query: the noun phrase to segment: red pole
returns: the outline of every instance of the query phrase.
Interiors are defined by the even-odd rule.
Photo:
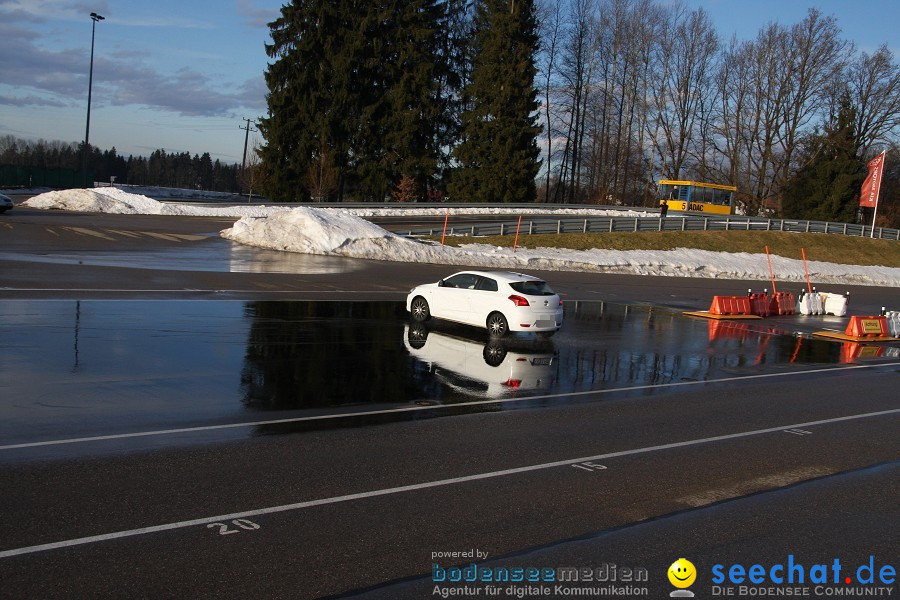
[[[811,295],[812,291],[810,282],[810,278],[807,263],[807,259],[805,253],[805,248],[801,248],[802,258],[803,258],[804,268],[808,287],[808,291]]]
[[[766,245],[765,247],[770,274],[770,278],[772,282],[773,294],[777,294],[777,290],[775,284],[774,273],[770,256],[769,251],[769,247]]]
[[[514,243],[514,254],[516,251],[517,247],[517,243],[519,236],[520,228],[522,219],[522,215],[520,215],[518,219],[518,221]]]
[[[447,210],[443,227],[442,239],[441,240],[441,245],[444,246],[444,243],[449,216],[450,212],[448,208]]]

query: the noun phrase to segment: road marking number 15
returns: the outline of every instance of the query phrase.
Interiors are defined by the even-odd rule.
[[[225,535],[242,532],[240,530],[249,531],[260,529],[260,525],[246,519],[236,519],[229,522],[240,529],[231,529],[228,524],[218,522],[207,524],[207,528],[213,528],[218,527],[219,535]]]

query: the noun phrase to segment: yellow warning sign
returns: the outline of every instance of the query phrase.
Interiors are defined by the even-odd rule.
[[[882,333],[881,322],[879,319],[861,319],[862,330],[866,334],[872,334],[879,335]]]

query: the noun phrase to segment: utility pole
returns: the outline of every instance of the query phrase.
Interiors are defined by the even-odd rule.
[[[90,17],[92,20],[92,30],[89,77],[89,90],[87,107],[86,130],[82,155],[82,166],[83,184],[88,188],[87,173],[87,166],[89,147],[90,118],[92,89],[93,67],[94,49],[95,31],[96,23],[106,19],[97,13],[91,12]]]
[[[247,122],[245,126],[239,126],[239,129],[245,129],[245,138],[241,171],[242,175],[246,165],[246,158],[249,136],[251,122],[255,125],[255,122],[250,119],[244,118],[242,119]],[[253,129],[252,132],[257,132],[257,130]]]

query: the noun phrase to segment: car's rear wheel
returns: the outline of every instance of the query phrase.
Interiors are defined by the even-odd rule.
[[[428,303],[422,296],[418,296],[412,300],[410,311],[414,321],[421,322],[427,321],[431,315]]]
[[[500,312],[494,312],[489,315],[486,322],[487,329],[490,335],[496,337],[503,337],[509,330],[507,320]]]

